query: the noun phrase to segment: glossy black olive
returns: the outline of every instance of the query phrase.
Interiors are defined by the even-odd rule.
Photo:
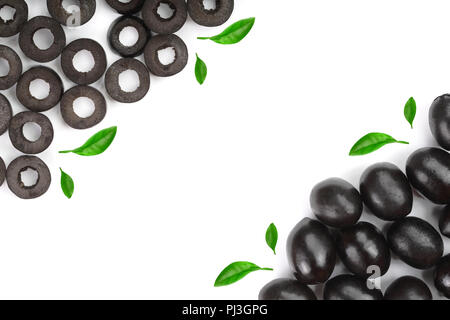
[[[447,298],[450,299],[450,254],[448,254],[441,259],[436,267],[434,274],[434,282],[436,287],[439,291],[441,293]]]
[[[373,225],[367,222],[360,222],[355,225],[343,229],[338,232],[336,243],[339,255],[343,263],[351,272],[360,277],[367,278],[372,275],[373,267],[379,268],[380,275],[384,275],[388,270],[390,266],[391,260],[389,245],[380,231]]]
[[[339,178],[331,178],[317,184],[313,189],[310,196],[310,204],[313,212],[320,221],[329,226],[339,228],[354,225],[360,218],[362,213],[363,205],[361,197],[359,193],[351,184],[344,180]]]
[[[405,174],[396,166],[390,163],[378,163],[367,168],[361,177],[360,184],[360,190],[362,198],[365,204],[374,215],[383,220],[392,221],[402,218],[408,215],[412,211],[413,197],[412,189]]]
[[[395,222],[389,227],[387,236],[389,245],[394,253],[402,260],[409,265],[419,269],[427,269],[433,267],[439,260],[443,253],[444,246],[442,238],[436,230],[427,222],[419,218],[413,217],[407,217],[403,219]]]
[[[447,206],[442,208],[441,210],[441,214],[439,222],[439,227],[442,234],[443,235],[450,238],[450,205]]]
[[[446,94],[435,99],[429,110],[429,123],[431,131],[437,142],[445,149],[450,150],[450,95]]]
[[[297,224],[290,234],[287,241],[287,250],[289,263],[297,279],[304,284],[317,284],[325,282],[331,275],[335,267],[336,261],[336,250],[334,241],[328,229],[321,223],[315,220],[306,218]]]
[[[433,300],[432,294],[429,288],[426,283],[419,279],[415,277],[409,276],[404,276],[394,281],[387,289],[384,296],[385,300]]]
[[[435,148],[422,148],[411,154],[407,161],[406,168],[406,172],[411,185],[427,198],[431,201],[437,204],[450,204],[450,154],[441,149]]]
[[[382,292],[378,288],[370,289],[366,282],[367,281],[352,275],[340,275],[331,279],[325,284],[324,291],[324,300],[382,300],[383,296]]]
[[[131,58],[138,56],[142,54],[148,41],[151,37],[151,32],[147,28],[144,23],[140,18],[133,16],[121,16],[114,21],[110,27],[108,33],[108,38],[110,46],[113,50],[123,57]],[[132,27],[137,31],[138,35],[138,39],[133,45],[129,46],[123,44],[120,40],[121,31],[128,27]]]
[[[317,300],[317,299],[314,293],[308,286],[303,284],[296,280],[288,279],[275,279],[264,286],[260,291],[258,299],[261,300]]]

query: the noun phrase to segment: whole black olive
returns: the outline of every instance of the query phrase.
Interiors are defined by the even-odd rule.
[[[317,300],[317,299],[314,293],[308,286],[303,284],[296,280],[288,279],[275,279],[264,286],[261,290],[259,294],[259,300]]]
[[[421,280],[415,277],[409,276],[404,276],[394,281],[387,289],[384,296],[385,300],[433,300],[432,294],[430,290],[426,284]]]
[[[427,198],[431,201],[437,204],[450,204],[450,154],[443,150],[438,148],[422,148],[411,154],[407,161],[406,168],[406,172],[411,185]]]
[[[439,222],[439,227],[442,234],[443,235],[450,238],[450,205],[447,206],[442,208],[441,210],[441,214]]]
[[[325,282],[331,275],[335,267],[336,261],[336,250],[334,241],[328,229],[321,223],[315,220],[306,218],[297,224],[290,234],[287,241],[287,250],[289,263],[297,279],[304,284],[317,284]]]
[[[429,110],[429,123],[431,131],[437,142],[445,149],[450,150],[450,94],[446,94],[435,99]]]
[[[367,281],[352,275],[340,275],[331,279],[325,284],[324,291],[324,300],[382,300],[383,296],[382,292],[378,288],[370,289],[367,284]]]
[[[434,282],[436,287],[446,298],[450,299],[450,253],[442,258],[436,267],[434,274]]]
[[[387,236],[388,242],[393,252],[402,260],[410,266],[420,269],[427,269],[433,267],[439,260],[443,253],[444,246],[442,238],[436,230],[427,222],[421,219],[414,217],[407,217],[394,223],[389,227]]]
[[[412,211],[413,197],[412,189],[405,174],[396,166],[390,163],[377,163],[366,169],[361,178],[360,183],[360,190],[362,198],[365,204],[374,215],[381,219],[389,221],[397,220],[406,216]]]
[[[379,268],[380,276],[385,274],[388,270],[390,266],[391,260],[389,245],[380,231],[373,225],[367,222],[360,222],[355,225],[342,229],[337,235],[337,249],[340,257],[345,266],[353,273],[358,276],[363,278],[367,278],[372,275],[373,267]]]
[[[359,193],[351,184],[344,180],[339,178],[331,178],[317,184],[313,189],[310,196],[310,202],[312,210],[315,215],[320,221],[329,226],[339,228],[354,225],[362,215],[363,205],[361,197]]]

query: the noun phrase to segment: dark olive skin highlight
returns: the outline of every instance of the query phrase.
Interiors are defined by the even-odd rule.
[[[450,150],[450,94],[446,94],[435,99],[429,110],[429,123],[431,131],[434,137],[440,146],[446,150]]]
[[[426,283],[419,279],[415,277],[409,276],[404,276],[394,281],[386,290],[384,297],[385,300],[432,300],[433,298],[432,294],[429,288]]]
[[[296,280],[290,279],[275,279],[264,286],[260,291],[258,299],[261,300],[317,300],[317,298],[313,291],[308,286],[303,284]]]
[[[440,212],[439,227],[441,234],[449,238],[450,238],[450,205],[447,206],[442,208],[441,208]]]
[[[369,289],[365,280],[352,275],[340,275],[331,279],[325,284],[324,291],[324,300],[382,300],[383,296],[382,292],[378,289]]]
[[[435,286],[441,294],[442,294],[448,299],[450,299],[450,254],[448,254],[441,259],[437,265],[435,270],[434,273],[434,280]]]
[[[406,172],[411,185],[424,196],[434,203],[443,205],[450,204],[450,154],[444,150],[437,148],[422,148],[411,154],[407,161],[406,168]]]
[[[378,267],[382,276],[389,270],[391,259],[389,246],[382,233],[373,225],[367,222],[360,222],[355,225],[343,229],[338,232],[336,243],[339,255],[345,266],[354,274],[362,278],[367,278],[371,276],[373,271],[371,268],[374,266]]]
[[[413,202],[413,196],[412,189],[405,174],[396,166],[390,163],[376,163],[366,169],[362,175],[360,181],[360,191],[364,203],[374,215],[383,220],[392,221],[397,220],[406,216],[411,213]]]
[[[310,204],[313,212],[318,219],[325,224],[331,227],[340,228],[353,225],[360,219],[363,209],[363,205],[361,197],[359,193],[351,184],[344,180],[339,178],[331,178],[317,184],[313,189],[310,196]]]
[[[337,254],[334,241],[327,227],[318,221],[307,218],[305,218],[297,224],[290,234],[287,241],[287,251],[289,263],[297,279],[304,284],[317,284],[325,282],[331,275],[335,267]]]
[[[426,221],[415,217],[407,217],[392,224],[388,229],[387,238],[392,251],[402,260],[409,265],[415,268],[424,270],[433,267],[439,260],[443,254],[444,246],[443,241],[439,233]]]

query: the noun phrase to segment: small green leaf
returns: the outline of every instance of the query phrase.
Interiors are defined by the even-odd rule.
[[[407,102],[404,109],[404,115],[407,121],[410,123],[411,127],[412,129],[413,127],[413,122],[415,118],[416,114],[416,103],[413,97],[411,97]]]
[[[253,16],[252,18],[244,19],[237,22],[233,24],[227,28],[221,33],[215,36],[209,37],[197,37],[201,40],[206,40],[208,39],[220,44],[234,44],[239,42],[249,33],[253,26],[255,22],[255,18]]]
[[[369,133],[356,142],[352,148],[349,154],[350,156],[354,156],[365,155],[375,151],[388,144],[394,143],[409,144],[408,142],[402,141],[398,141],[392,137],[386,134],[382,133]]]
[[[273,271],[273,269],[269,268],[262,268],[250,262],[245,262],[241,261],[232,263],[228,266],[220,273],[215,282],[214,286],[217,287],[229,285],[234,283],[240,280],[246,276],[250,273],[256,271],[264,270]]]
[[[207,67],[204,61],[199,58],[198,54],[196,54],[197,58],[196,64],[195,67],[195,75],[198,82],[201,86],[203,84],[207,76]]]
[[[116,136],[117,128],[118,127],[114,126],[100,131],[92,136],[92,137],[88,139],[86,143],[80,147],[72,150],[60,151],[60,153],[74,153],[83,156],[93,156],[98,155],[104,152],[111,144]]]
[[[275,255],[276,255],[276,247],[278,239],[278,232],[276,227],[273,223],[271,224],[270,224],[266,232],[266,234],[265,236],[267,245],[272,249]]]
[[[72,197],[74,190],[74,182],[72,178],[60,168],[61,174],[61,188],[66,197],[69,199]]]

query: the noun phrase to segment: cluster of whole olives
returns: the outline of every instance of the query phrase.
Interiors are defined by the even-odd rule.
[[[9,101],[4,95],[0,94],[0,135],[9,130],[9,136],[14,147],[26,155],[17,158],[7,167],[0,156],[0,185],[6,180],[11,191],[20,198],[29,199],[39,197],[47,191],[51,182],[50,172],[46,164],[35,155],[44,151],[52,144],[54,133],[51,121],[42,113],[51,109],[60,104],[62,118],[67,125],[75,129],[85,129],[93,127],[102,121],[106,115],[107,104],[103,94],[90,85],[104,77],[106,91],[112,99],[122,103],[132,103],[143,99],[150,89],[150,74],[161,77],[173,76],[184,69],[188,60],[188,50],[183,40],[174,34],[183,27],[189,14],[196,23],[205,26],[218,26],[229,20],[234,8],[234,0],[225,0],[215,1],[215,7],[206,8],[203,0],[106,0],[109,6],[122,15],[112,23],[108,33],[108,38],[111,49],[122,57],[108,67],[106,54],[102,46],[92,39],[80,38],[66,45],[66,32],[63,27],[77,27],[88,23],[96,12],[97,0],[79,0],[78,4],[66,8],[62,0],[46,0],[49,16],[37,16],[29,19],[28,4],[23,0],[0,0],[0,9],[7,7],[14,11],[10,19],[0,18],[0,37],[9,37],[17,35],[19,47],[27,58],[39,63],[47,63],[60,57],[62,70],[65,76],[76,85],[65,91],[60,75],[53,70],[40,64],[23,72],[21,58],[12,48],[0,44],[0,58],[8,61],[9,69],[8,75],[0,77],[0,90],[11,89],[15,84],[17,100],[30,111],[14,114]],[[119,75],[128,70],[134,70],[139,77],[139,86],[132,92],[123,90],[119,83]],[[74,55],[83,50],[89,51],[94,59],[94,66],[88,72],[81,72],[74,65]],[[90,98],[94,105],[94,112],[88,117],[80,117],[74,111],[74,101],[82,97]],[[38,79],[48,82],[50,92],[46,98],[38,99],[30,93],[30,83]],[[33,39],[36,32],[43,29],[49,30],[53,37],[51,45],[45,49],[40,49]],[[41,136],[35,141],[28,140],[23,133],[23,126],[28,123],[36,123],[41,129]],[[134,28],[138,34],[138,40],[132,45],[123,44],[119,37],[126,27]],[[21,178],[22,171],[32,169],[38,174],[37,183],[26,187]],[[161,62],[158,54],[161,50],[170,48],[174,50],[174,60],[166,65]],[[145,56],[145,64],[134,58],[142,54]],[[168,8],[167,16],[160,13],[163,6]]]
[[[296,279],[278,279],[269,283],[260,291],[259,298],[263,300],[315,300],[318,298],[308,285],[324,284],[323,300],[431,300],[433,297],[429,287],[423,280],[410,276],[404,276],[396,280],[388,287],[383,295],[382,291],[367,280],[373,275],[380,277],[388,271],[391,264],[391,252],[408,265],[421,270],[434,269],[434,286],[444,296],[450,299],[450,255],[444,256],[444,242],[440,234],[450,238],[450,154],[445,150],[450,150],[450,95],[444,95],[434,100],[429,113],[429,122],[433,136],[443,149],[432,147],[419,149],[410,155],[406,164],[406,175],[396,166],[390,163],[378,163],[367,168],[361,176],[359,192],[350,183],[338,178],[332,178],[319,183],[313,188],[310,198],[311,208],[317,220],[305,218],[294,227],[287,240],[287,249],[288,261]],[[440,233],[428,222],[420,218],[409,216],[413,207],[413,189],[434,203],[441,206],[439,225]],[[358,222],[362,214],[364,204],[368,211],[380,219],[389,222],[386,236],[374,225],[368,222]],[[349,273],[331,277],[339,257]]]

